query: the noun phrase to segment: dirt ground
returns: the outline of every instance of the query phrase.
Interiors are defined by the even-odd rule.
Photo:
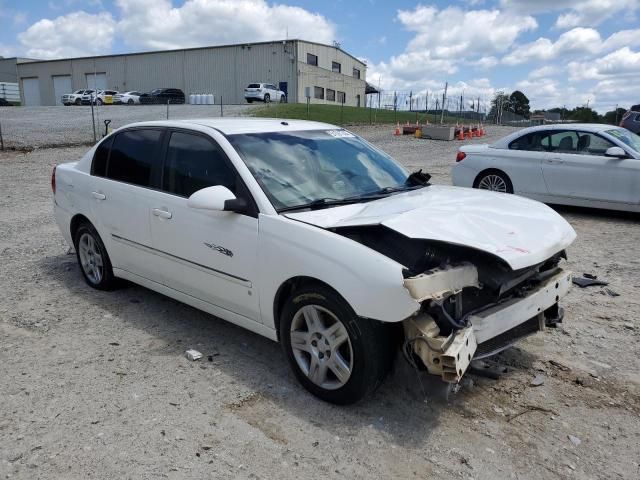
[[[569,267],[576,273],[591,272],[610,282],[611,296],[603,287],[573,288],[564,302],[566,316],[563,325],[527,339],[495,359],[509,370],[497,381],[468,375],[458,391],[448,391],[443,385],[411,370],[402,359],[381,389],[371,399],[351,407],[336,407],[314,399],[297,384],[277,344],[136,285],[106,294],[87,287],[53,220],[49,180],[52,165],[77,159],[87,147],[37,150],[30,153],[0,152],[0,478],[39,479],[119,479],[286,478],[591,479],[640,478],[640,348],[640,215],[558,207],[558,211],[575,227],[579,237],[569,250]],[[459,144],[393,137],[388,127],[354,129],[411,167],[421,167],[434,174],[435,183],[450,183],[448,172]],[[193,347],[212,357],[193,362],[185,359],[184,350]],[[507,130],[492,128],[489,139],[504,135]]]

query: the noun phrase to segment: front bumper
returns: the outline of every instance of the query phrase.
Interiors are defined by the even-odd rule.
[[[413,353],[422,360],[429,373],[442,376],[445,382],[458,382],[464,374],[472,359],[477,359],[493,355],[507,348],[523,338],[544,329],[547,321],[556,321],[561,314],[557,303],[569,292],[571,284],[571,272],[558,268],[540,279],[539,283],[521,296],[514,296],[482,310],[476,311],[467,317],[468,327],[452,332],[448,337],[442,336],[433,318],[426,313],[404,320],[405,335]]]

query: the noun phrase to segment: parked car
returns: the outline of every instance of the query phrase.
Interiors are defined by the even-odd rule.
[[[89,105],[93,102],[94,105],[113,104],[113,97],[119,93],[115,90],[98,90],[95,94],[94,92],[83,95],[81,102],[84,105]]]
[[[518,194],[548,203],[640,212],[640,137],[626,129],[605,124],[558,124],[522,129],[490,145],[467,145],[460,148],[452,171],[453,185]]]
[[[620,127],[625,128],[636,134],[640,134],[640,104],[638,105],[633,105],[623,116],[620,123]]]
[[[136,123],[114,131],[77,161],[56,166],[52,176],[55,217],[65,240],[75,248],[82,275],[89,286],[102,290],[115,288],[117,278],[127,279],[282,343],[287,359],[303,387],[324,400],[341,404],[354,402],[374,390],[386,376],[398,348],[409,361],[448,382],[458,382],[473,359],[489,356],[563,318],[558,303],[570,288],[571,276],[561,265],[576,232],[551,208],[530,199],[456,187],[430,185],[426,173],[409,173],[393,159],[345,129],[322,123],[276,119],[227,118]]]
[[[137,91],[129,91],[127,92],[122,92],[115,95],[114,94],[113,101],[114,104],[125,104],[129,105],[140,104],[140,98],[141,93]]]
[[[140,103],[143,104],[185,104],[185,96],[183,90],[172,88],[157,88],[148,93],[144,93],[139,96]]]
[[[67,106],[74,105],[81,105],[83,96],[93,94],[95,90],[87,89],[80,89],[70,94],[66,94],[62,96],[61,100],[62,100],[63,105]]]
[[[286,102],[286,94],[282,91],[277,89],[275,85],[267,83],[251,83],[244,90],[244,96],[247,102],[251,103],[255,100],[261,101],[268,103],[272,101],[281,102]]]

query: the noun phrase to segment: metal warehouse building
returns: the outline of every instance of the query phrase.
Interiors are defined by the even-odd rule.
[[[63,94],[82,88],[112,89],[122,91],[136,90],[144,92],[163,87],[181,88],[188,97],[190,93],[213,93],[218,104],[221,96],[223,103],[244,103],[243,89],[250,83],[264,82],[274,84],[287,93],[288,102],[306,102],[305,92],[310,93],[312,103],[343,104],[351,106],[364,106],[366,64],[338,47],[300,40],[276,41],[138,53],[42,61],[21,59],[0,59],[0,66],[5,75],[15,69],[14,81],[20,84],[22,104],[27,106],[42,105],[59,105]]]

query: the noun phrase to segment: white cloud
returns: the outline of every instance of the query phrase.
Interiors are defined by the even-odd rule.
[[[477,68],[487,70],[485,69],[490,69],[497,65],[500,61],[494,56],[481,57],[481,58],[477,60],[471,61],[469,64]]]
[[[117,29],[128,45],[151,49],[168,49],[219,44],[284,39],[288,32],[289,38],[300,38],[329,44],[336,39],[335,26],[320,14],[312,13],[302,8],[278,4],[270,5],[264,0],[188,0],[177,8],[170,0],[116,0],[122,17]]]
[[[603,41],[598,31],[592,28],[577,27],[564,33],[554,42],[548,38],[542,37],[528,44],[516,45],[508,54],[503,57],[502,62],[508,65],[517,65],[535,61],[562,60],[564,65],[569,60],[573,60],[578,57],[601,54],[625,46],[640,45],[640,29],[628,30],[622,30],[614,33]]]
[[[559,68],[555,66],[548,65],[537,69],[532,70],[529,74],[529,79],[543,78],[552,76],[560,72],[564,68]]]
[[[43,19],[33,24],[25,31],[18,35],[18,39],[25,50],[28,57],[45,59],[65,57],[84,56],[94,54],[109,53],[115,33],[115,22],[110,13],[89,14],[82,11],[77,11],[51,20]]]
[[[562,29],[568,29],[579,26],[595,26],[610,18],[624,14],[629,15],[640,8],[639,0],[534,0],[501,0],[500,5],[508,10],[516,12],[526,12],[532,14],[536,14],[552,12],[561,12],[556,21],[556,27]]]

